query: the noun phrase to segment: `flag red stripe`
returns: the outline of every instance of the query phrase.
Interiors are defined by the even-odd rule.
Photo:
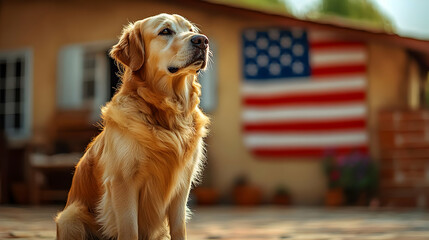
[[[347,41],[321,32],[320,37],[316,31],[314,36],[309,34],[309,43],[305,46],[312,55],[309,60],[310,76],[305,76],[301,80],[320,81],[326,81],[323,90],[316,87],[307,88],[299,86],[296,91],[289,89],[283,92],[272,85],[258,92],[258,88],[243,94],[242,98],[243,108],[251,111],[245,113],[242,127],[246,145],[250,148],[254,155],[274,159],[297,159],[301,158],[320,159],[329,151],[333,151],[337,154],[347,154],[357,150],[368,154],[368,147],[366,135],[367,115],[358,114],[356,104],[365,108],[366,90],[363,83],[356,81],[345,84],[341,87],[333,83],[337,79],[345,80],[351,76],[359,75],[363,78],[350,78],[354,80],[365,79],[367,67],[365,58],[366,46],[365,42]],[[347,118],[348,114],[342,115],[332,111],[333,115],[326,119],[324,115],[317,115],[304,119],[282,120],[283,115],[294,114],[294,110],[303,108],[303,112],[308,110],[312,112],[319,111],[319,107],[334,108],[343,103],[352,107],[353,117]],[[323,140],[307,142],[301,136],[306,136]],[[336,138],[323,138],[318,135],[333,133]],[[285,74],[284,78],[290,77],[295,78],[294,74],[289,75]],[[273,115],[269,115],[271,111],[269,107],[274,107]],[[267,75],[266,80],[270,80],[271,75]],[[340,138],[344,133],[344,141]],[[259,109],[268,111],[258,112]],[[302,114],[299,110],[295,114]],[[261,117],[261,113],[268,114]],[[302,118],[307,117],[303,113]],[[297,136],[295,141],[293,134]],[[332,84],[327,83],[332,80]]]
[[[360,64],[358,65],[337,66],[326,66],[320,67],[314,66],[311,70],[311,75],[314,77],[324,76],[331,75],[347,74],[364,73],[366,72],[366,65],[364,64]]]
[[[366,93],[360,90],[360,91],[337,92],[333,93],[332,92],[326,93],[307,93],[300,95],[296,94],[292,94],[263,97],[244,97],[244,104],[248,106],[267,106],[286,105],[307,104],[311,103],[318,104],[335,103],[342,102],[340,103],[348,102],[352,102],[361,101],[365,100]]]
[[[329,42],[311,42],[309,43],[311,51],[312,50],[326,49],[333,50],[337,50],[335,49],[341,50],[345,48],[349,49],[358,48],[363,48],[365,45],[361,42],[350,42],[332,41],[333,42],[327,41]]]
[[[333,151],[335,155],[339,155],[348,154],[357,151],[364,153],[368,153],[368,146],[345,146],[347,147],[342,147],[328,148],[324,147],[316,148],[279,148],[275,149],[261,148],[253,148],[252,151],[255,155],[263,157],[289,157],[287,158],[294,157],[322,157],[329,151]]]
[[[303,122],[290,122],[268,123],[259,122],[257,123],[245,123],[243,129],[246,132],[281,132],[296,131],[305,132],[324,131],[343,130],[358,129],[365,130],[366,125],[366,121],[363,119],[351,119],[349,120],[337,120],[325,121]]]

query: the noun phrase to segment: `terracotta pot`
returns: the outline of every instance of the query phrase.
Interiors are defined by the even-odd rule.
[[[340,188],[336,188],[332,189],[328,189],[328,190],[325,195],[325,205],[328,206],[340,206],[343,204],[344,200],[344,194],[342,189]]]
[[[198,187],[194,189],[193,192],[196,198],[197,204],[202,205],[213,205],[218,203],[219,197],[219,193],[216,189],[204,187]]]
[[[28,203],[28,191],[27,186],[23,183],[16,183],[12,184],[12,191],[14,199],[18,204],[24,204]]]
[[[258,205],[262,203],[262,192],[258,187],[252,186],[239,186],[234,188],[233,193],[234,203],[238,205],[249,206],[253,206]]]
[[[290,196],[286,195],[275,195],[272,200],[272,202],[274,205],[278,205],[287,206],[291,205],[291,203]]]

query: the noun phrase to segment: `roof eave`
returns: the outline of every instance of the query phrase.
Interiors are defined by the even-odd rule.
[[[269,13],[248,9],[231,6],[199,0],[176,0],[175,3],[179,3],[195,9],[196,8],[218,14],[224,14],[230,16],[250,18],[267,21],[276,22],[282,25],[289,25],[328,30],[333,30],[344,34],[348,36],[367,41],[374,41],[386,44],[386,42],[406,48],[415,51],[429,54],[429,41],[423,40],[400,36],[396,34],[373,30],[369,30],[357,29],[346,26],[341,26],[336,24],[325,22],[316,22],[315,20],[307,19],[298,19],[291,16],[286,16]]]

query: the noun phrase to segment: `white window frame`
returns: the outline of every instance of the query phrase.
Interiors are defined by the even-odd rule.
[[[4,50],[0,50],[0,59],[6,59],[7,62],[20,58],[24,59],[24,72],[22,84],[23,88],[21,101],[23,105],[21,108],[22,113],[21,117],[22,123],[21,129],[17,130],[14,128],[6,128],[8,119],[5,119],[5,124],[4,128],[6,135],[8,139],[12,144],[17,143],[24,141],[29,140],[31,136],[32,112],[32,104],[33,76],[33,50],[30,48],[23,48],[25,49]],[[11,77],[6,76],[6,82]],[[10,68],[5,71],[11,71]]]
[[[59,56],[58,82],[57,87],[57,99],[58,107],[62,109],[90,109],[92,113],[91,119],[94,121],[98,120],[101,112],[101,108],[108,99],[109,95],[108,69],[109,65],[108,60],[104,52],[112,47],[116,41],[113,40],[83,43],[64,46],[60,51]],[[84,58],[86,53],[95,53],[96,64],[94,71],[95,76],[94,97],[92,102],[85,101],[83,92],[84,76]]]

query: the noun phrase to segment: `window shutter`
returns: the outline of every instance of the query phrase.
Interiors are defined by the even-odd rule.
[[[211,60],[209,61],[207,69],[201,73],[200,73],[199,77],[199,81],[202,86],[201,93],[201,100],[200,105],[202,109],[206,112],[210,112],[214,111],[217,106],[217,96],[218,92],[217,87],[217,70],[216,45],[211,40],[210,44],[210,48],[212,53]]]
[[[83,89],[82,85],[83,69],[83,64],[84,50],[81,46],[73,45],[62,48],[59,55],[59,64],[57,92],[57,102],[59,107],[65,109],[69,109],[80,108],[83,103]]]

